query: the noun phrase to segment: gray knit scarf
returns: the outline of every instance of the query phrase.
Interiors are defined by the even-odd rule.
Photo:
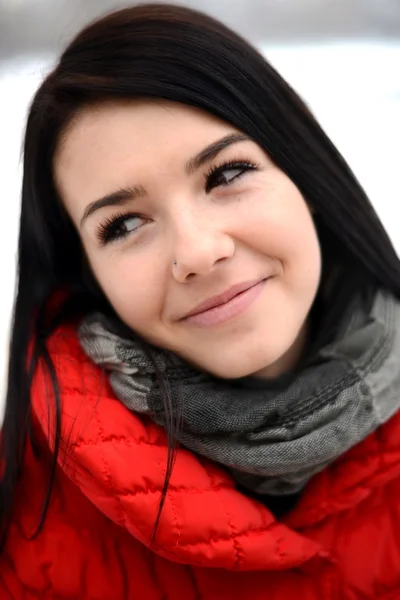
[[[272,382],[249,377],[239,380],[220,380],[195,369],[171,353],[153,348],[152,358],[134,338],[126,339],[117,334],[116,324],[99,313],[86,316],[79,329],[81,344],[90,358],[109,372],[110,383],[117,397],[132,411],[149,415],[156,423],[165,426],[165,417],[157,372],[167,379],[173,414],[181,413],[180,443],[189,449],[225,466],[239,484],[258,494],[277,495],[298,493],[312,476],[362,440],[393,415],[400,407],[400,303],[387,292],[378,291],[367,308],[362,298],[355,300],[345,313],[332,343],[318,351],[316,358],[297,374],[293,374]]]

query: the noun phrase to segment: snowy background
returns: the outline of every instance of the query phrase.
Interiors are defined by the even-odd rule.
[[[358,0],[359,5],[367,5],[372,21],[355,19],[351,28],[352,13],[345,13],[357,0],[337,1],[335,6],[344,9],[329,17],[330,0],[319,0],[318,9],[326,3],[327,13],[317,11],[317,4],[309,0],[297,0],[296,10],[303,6],[296,23],[289,9],[294,0],[262,0],[231,0],[229,8],[236,7],[236,18],[244,20],[239,8],[248,7],[269,9],[271,17],[268,21],[269,33],[263,40],[259,17],[254,22],[254,42],[272,63],[306,101],[352,168],[372,200],[396,247],[400,251],[400,37],[400,0]],[[0,240],[2,287],[0,314],[0,419],[3,407],[10,319],[15,288],[15,261],[18,233],[19,205],[21,178],[21,147],[28,104],[39,82],[51,66],[59,49],[81,22],[95,14],[93,2],[68,2],[69,11],[80,5],[87,8],[75,18],[61,17],[67,3],[57,0],[50,4],[44,0],[0,0],[0,185],[2,205],[2,234]],[[43,14],[58,19],[61,27],[46,28],[42,21],[42,31],[28,25]],[[225,0],[215,0],[213,14],[224,19],[223,8],[229,6]],[[251,20],[248,10],[242,27],[237,26],[250,40]],[[205,3],[187,1],[182,4],[199,5],[206,11]],[[103,12],[107,2],[99,2],[97,12]],[[21,19],[25,19],[26,35],[21,34]],[[382,21],[384,8],[389,14],[387,21]],[[236,26],[231,12],[229,24]],[[53,39],[54,31],[58,31],[58,37]],[[11,35],[13,22],[15,35]],[[314,14],[309,8],[314,4]]]

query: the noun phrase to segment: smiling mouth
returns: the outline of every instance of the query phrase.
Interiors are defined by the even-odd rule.
[[[220,324],[228,321],[242,314],[247,311],[262,292],[268,279],[264,279],[244,284],[240,284],[231,288],[221,295],[210,299],[201,304],[183,318],[183,321],[200,327],[207,327]]]

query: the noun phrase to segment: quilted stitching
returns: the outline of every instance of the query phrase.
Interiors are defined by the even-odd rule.
[[[0,597],[24,600],[32,598],[127,598],[157,600],[175,598],[212,600],[217,599],[285,600],[289,598],[345,600],[400,597],[400,575],[395,570],[400,561],[400,539],[391,529],[400,527],[400,417],[396,417],[311,482],[298,506],[284,521],[278,523],[264,506],[238,492],[230,476],[218,466],[183,449],[178,452],[155,546],[152,550],[148,549],[165,473],[167,447],[164,431],[145,418],[140,419],[130,413],[113,397],[106,378],[83,354],[73,328],[65,328],[48,343],[59,376],[62,401],[62,442],[55,488],[43,534],[32,543],[26,541],[42,502],[48,461],[36,459],[27,449],[27,470],[24,476],[6,551],[0,559]],[[51,391],[41,369],[36,374],[32,409],[36,426],[45,440],[44,455],[52,446],[53,433],[46,398]],[[380,530],[385,532],[385,540],[379,537]],[[373,549],[379,547],[379,555],[374,555]]]

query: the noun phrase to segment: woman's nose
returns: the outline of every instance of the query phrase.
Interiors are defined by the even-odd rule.
[[[179,282],[183,283],[196,276],[201,276],[208,275],[217,265],[233,256],[235,252],[235,246],[234,239],[215,223],[200,223],[198,219],[187,218],[174,231],[173,255],[171,263],[174,278]]]

